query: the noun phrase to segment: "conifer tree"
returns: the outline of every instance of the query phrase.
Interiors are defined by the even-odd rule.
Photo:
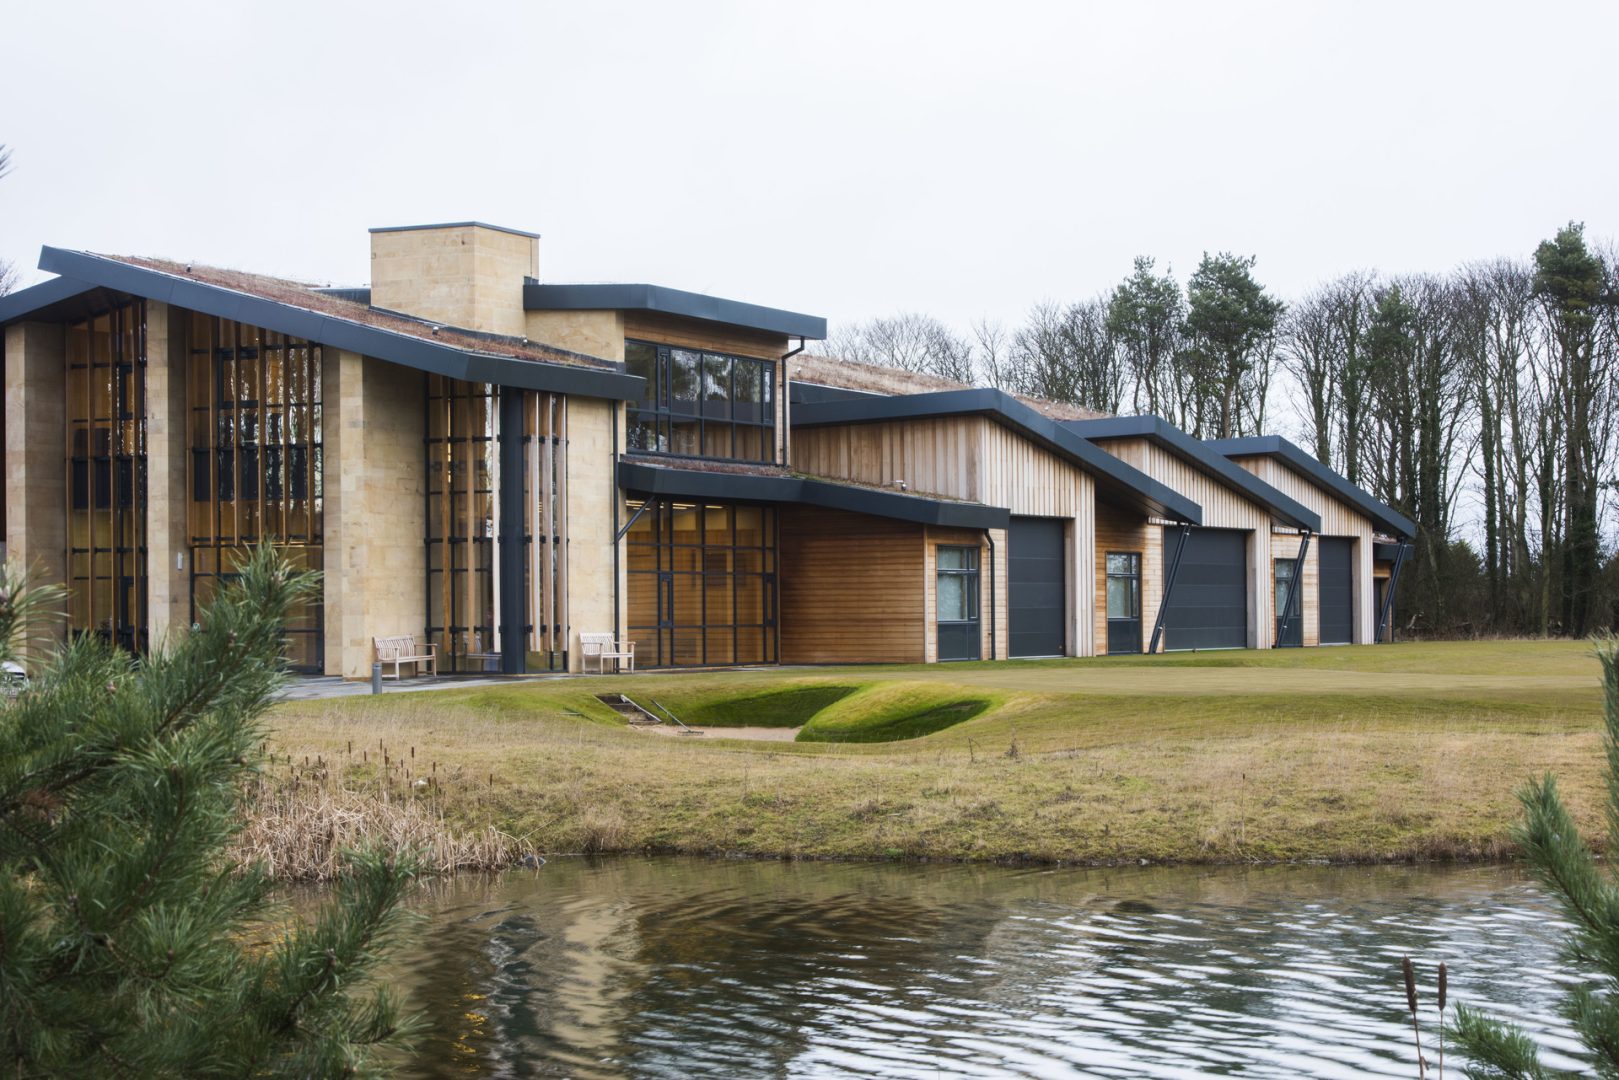
[[[1619,901],[1619,877],[1612,867],[1600,871],[1557,791],[1554,777],[1549,775],[1530,783],[1519,794],[1525,815],[1513,834],[1533,872],[1552,893],[1573,927],[1562,946],[1568,963],[1590,977],[1567,992],[1560,1007],[1585,1047],[1590,1075],[1619,1077]],[[1463,1071],[1475,1080],[1528,1080],[1565,1075],[1542,1066],[1533,1041],[1521,1031],[1459,1004],[1452,1033],[1456,1043],[1472,1062]],[[1619,854],[1619,637],[1599,640],[1595,652],[1601,663],[1604,689],[1608,851]]]
[[[261,764],[264,713],[283,678],[281,628],[292,605],[318,587],[317,575],[298,574],[264,548],[206,610],[201,625],[138,662],[89,634],[52,650],[28,688],[0,707],[0,1074],[23,1076],[323,1077],[375,1073],[380,1048],[400,1042],[407,1029],[385,991],[361,992],[396,928],[410,868],[376,854],[358,854],[318,915],[294,920],[272,903],[266,878],[231,865],[227,847],[240,825],[244,783]],[[0,654],[10,660],[61,599],[61,590],[28,589],[15,569],[0,570]]]

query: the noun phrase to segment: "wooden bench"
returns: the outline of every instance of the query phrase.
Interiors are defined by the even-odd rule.
[[[400,670],[401,664],[410,663],[416,666],[417,675],[421,674],[421,664],[428,664],[430,676],[437,677],[436,662],[436,644],[418,644],[413,634],[373,638],[377,661],[384,665],[392,664],[394,669],[392,677],[397,680],[401,678]]]
[[[633,641],[618,643],[613,633],[580,633],[580,652],[582,660],[582,670],[588,671],[588,661],[592,658],[596,658],[598,674],[604,673],[604,662],[610,659],[616,661],[627,660],[627,667],[632,673],[635,669],[635,645]]]

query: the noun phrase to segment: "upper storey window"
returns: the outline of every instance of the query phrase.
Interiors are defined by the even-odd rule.
[[[647,380],[643,398],[630,406],[628,442],[630,451],[769,463],[776,461],[774,384],[775,362],[643,342],[629,341],[625,347],[627,371]]]

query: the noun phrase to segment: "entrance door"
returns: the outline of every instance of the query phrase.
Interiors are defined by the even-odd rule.
[[[1009,655],[1013,657],[1062,656],[1065,652],[1064,618],[1066,598],[1064,523],[1056,519],[1012,517],[1008,537]]]
[[[1246,555],[1248,534],[1242,531],[1195,528],[1188,533],[1177,573],[1167,600],[1163,621],[1166,650],[1185,650],[1247,647],[1247,578]],[[1166,552],[1174,552],[1179,527],[1166,529],[1164,542]]]
[[[1318,541],[1319,581],[1320,644],[1348,644],[1353,642],[1353,610],[1352,539],[1323,537]]]
[[[1110,655],[1142,652],[1141,609],[1141,553],[1126,553],[1108,552],[1105,557],[1107,626],[1107,651]]]
[[[1301,647],[1303,638],[1302,631],[1302,581],[1296,589],[1292,584],[1299,571],[1299,560],[1292,558],[1279,558],[1274,560],[1274,579],[1276,622],[1275,647]]]

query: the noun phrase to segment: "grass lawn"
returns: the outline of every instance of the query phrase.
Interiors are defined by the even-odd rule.
[[[323,763],[337,783],[431,803],[455,829],[500,828],[540,851],[658,851],[798,857],[898,857],[1075,861],[1486,858],[1504,854],[1518,786],[1530,775],[1553,769],[1589,838],[1601,842],[1600,668],[1583,643],[1520,641],[1427,644],[900,667],[815,668],[535,680],[509,686],[282,704],[274,711],[272,748],[297,772],[304,758]],[[614,692],[661,702],[690,724],[807,726],[797,742],[752,742],[715,736],[667,738],[629,728],[594,695]]]

